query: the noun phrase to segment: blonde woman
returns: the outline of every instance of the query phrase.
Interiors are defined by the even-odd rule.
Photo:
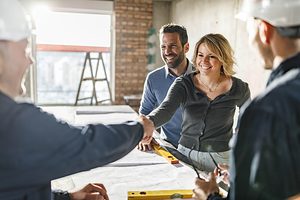
[[[234,72],[233,68],[234,62],[233,51],[229,43],[225,37],[220,34],[207,34],[200,39],[196,44],[193,58],[193,63],[196,69],[194,73],[177,78],[169,90],[165,99],[158,108],[153,111],[148,115],[149,119],[153,121],[155,128],[159,127],[171,119],[178,106],[181,107],[183,112],[182,116],[183,118],[181,136],[179,142],[178,151],[191,158],[194,164],[199,170],[212,171],[215,167],[212,156],[217,163],[228,163],[229,155],[229,148],[228,144],[233,132],[233,119],[236,107],[241,107],[250,97],[250,91],[247,83],[233,76]]]

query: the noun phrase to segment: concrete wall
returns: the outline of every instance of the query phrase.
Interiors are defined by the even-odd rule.
[[[259,57],[250,48],[248,44],[247,34],[246,30],[245,23],[234,18],[238,11],[240,6],[240,0],[173,0],[170,4],[170,15],[169,22],[172,22],[184,25],[188,31],[190,46],[190,50],[188,54],[188,58],[192,58],[195,43],[204,35],[208,33],[221,33],[228,39],[234,50],[237,64],[236,69],[236,76],[249,83],[252,95],[252,97],[256,95],[265,87],[266,79],[269,73],[263,70]]]
[[[170,22],[170,14],[171,4],[170,2],[154,1],[153,2],[153,26],[156,30],[157,31],[156,50],[157,54],[156,52],[155,66],[158,67],[159,67],[165,64],[164,63],[160,55],[160,48],[159,35],[158,33],[161,26]]]

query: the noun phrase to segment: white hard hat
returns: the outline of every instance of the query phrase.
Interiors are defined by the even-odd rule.
[[[17,41],[27,38],[31,33],[31,31],[29,27],[29,22],[23,9],[18,0],[0,0],[0,40]]]
[[[255,17],[263,20],[267,22],[276,27],[283,27],[300,26],[300,0],[243,0],[243,2],[241,10],[237,17],[241,19],[245,19],[249,17]]]

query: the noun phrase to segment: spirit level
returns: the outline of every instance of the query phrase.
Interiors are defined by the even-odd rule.
[[[192,198],[192,194],[193,194],[192,190],[158,190],[156,191],[128,191],[128,200],[156,200],[171,199],[175,199],[179,198],[184,199],[188,199]]]
[[[152,146],[155,152],[160,155],[164,157],[166,159],[172,164],[178,164],[179,162],[180,161],[169,152],[158,144],[154,143],[153,142]]]

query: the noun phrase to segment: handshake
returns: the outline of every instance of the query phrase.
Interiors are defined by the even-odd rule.
[[[155,131],[155,127],[153,121],[148,118],[147,116],[141,115],[139,117],[139,122],[143,125],[144,131],[144,135],[138,146],[138,149],[143,151],[150,150],[151,150],[151,146],[150,144],[152,140],[154,131]]]

